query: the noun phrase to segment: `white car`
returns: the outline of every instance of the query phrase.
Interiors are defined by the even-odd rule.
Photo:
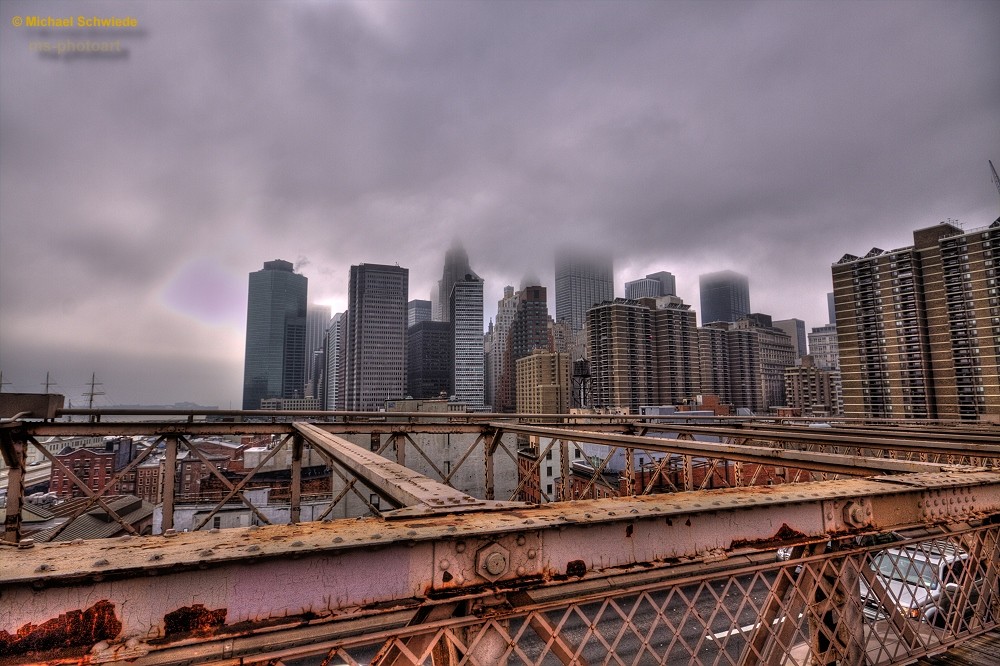
[[[883,604],[865,581],[861,579],[861,596],[865,605],[865,615],[870,620],[882,619],[886,613],[894,611],[908,618],[944,627],[955,592],[962,583],[969,554],[953,543],[941,540],[890,548],[879,552],[872,557],[870,566],[887,593]],[[971,610],[978,596],[978,586],[973,586],[967,611]]]

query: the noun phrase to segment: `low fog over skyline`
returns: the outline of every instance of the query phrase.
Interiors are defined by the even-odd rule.
[[[97,405],[190,401],[227,407],[241,401],[248,274],[274,258],[287,259],[309,278],[309,300],[345,309],[349,266],[359,263],[396,263],[410,270],[410,299],[428,299],[453,240],[464,243],[472,268],[486,280],[485,314],[492,318],[503,288],[532,273],[553,290],[553,252],[561,244],[597,247],[614,255],[616,295],[624,295],[624,282],[664,269],[676,275],[678,295],[698,310],[698,274],[727,268],[749,275],[752,310],[824,325],[831,264],[844,255],[910,245],[913,230],[951,219],[968,229],[989,225],[1000,211],[986,160],[1000,161],[1000,3],[989,1],[927,2],[223,2],[4,2],[0,7],[0,360],[5,391],[40,392],[47,371],[76,406],[93,371],[106,392]],[[16,23],[32,17],[133,17],[136,28],[38,28]],[[79,41],[118,44],[118,50],[84,55],[64,52]]]

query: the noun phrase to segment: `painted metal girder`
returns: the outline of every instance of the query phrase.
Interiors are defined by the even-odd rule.
[[[138,659],[138,664],[172,662],[171,652],[206,659],[238,658],[234,644],[256,645],[254,636],[266,630],[271,645],[317,640],[324,630],[314,622],[334,622],[332,631],[352,617],[380,631],[407,620],[417,609],[449,599],[476,598],[514,590],[533,594],[590,581],[603,587],[641,572],[662,571],[665,575],[680,564],[719,562],[773,548],[781,542],[929,524],[965,522],[1000,512],[1000,473],[955,472],[807,483],[799,486],[729,489],[621,499],[576,501],[538,507],[392,520],[368,519],[178,534],[167,537],[137,537],[0,549],[0,636],[6,640],[4,657],[27,657],[33,633],[60,637],[61,653],[30,652],[32,659],[55,662],[55,656],[103,661]],[[58,633],[65,624],[84,633]]]
[[[365,449],[335,435],[331,434],[312,424],[297,422],[292,424],[295,430],[316,448],[359,479],[379,494],[402,508],[389,514],[398,517],[476,510],[505,509],[525,505],[516,503],[480,500],[445,484],[433,480],[404,466],[388,460],[377,453]]]
[[[867,476],[886,473],[925,473],[957,468],[928,462],[910,461],[818,452],[802,451],[759,446],[739,445],[643,436],[608,434],[565,428],[553,428],[516,424],[498,423],[491,424],[499,430],[528,435],[538,435],[572,441],[602,444],[612,446],[623,446],[667,453],[787,466],[808,470],[856,476]]]

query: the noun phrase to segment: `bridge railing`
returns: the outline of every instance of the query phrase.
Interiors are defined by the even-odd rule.
[[[845,423],[821,429],[741,418],[568,415],[491,415],[458,413],[220,412],[202,413],[167,411],[147,415],[133,410],[64,410],[56,414],[66,418],[88,417],[87,421],[25,420],[4,423],[0,435],[4,458],[11,461],[6,492],[8,509],[23,506],[26,453],[32,446],[88,500],[48,538],[53,538],[76,518],[98,506],[128,534],[137,532],[106,500],[130,473],[155,454],[163,457],[158,531],[207,528],[236,501],[242,505],[248,521],[265,525],[274,522],[274,512],[264,510],[247,496],[257,474],[277,455],[289,456],[288,510],[280,513],[283,522],[296,523],[303,518],[303,451],[315,451],[329,470],[328,496],[322,503],[313,488],[308,516],[314,520],[381,514],[407,505],[385,492],[380,479],[362,480],[340,461],[337,452],[322,448],[296,430],[294,423],[309,422],[328,434],[366,442],[374,453],[421,473],[433,481],[484,500],[545,502],[613,494],[626,496],[725,487],[742,487],[876,474],[925,471],[955,464],[992,466],[1000,456],[1000,445],[990,444],[993,433],[987,425],[958,431],[935,429],[933,442],[925,431],[859,431]],[[93,434],[146,436],[153,439],[135,458],[100,485],[79,477],[38,438]],[[275,437],[254,467],[239,474],[222,473],[196,440],[199,435],[253,435]],[[190,524],[175,525],[177,503],[199,498],[182,495],[177,462],[186,450],[189,459],[201,461],[214,488],[212,499]],[[15,542],[21,538],[19,511],[7,511],[4,539]],[[552,466],[551,457],[558,466],[552,491],[539,479]],[[613,457],[622,455],[617,474],[608,481],[606,473]],[[448,438],[447,454],[425,439]],[[576,464],[582,448],[587,465]],[[645,467],[635,464],[637,457],[650,461]],[[719,442],[696,441],[699,435]],[[122,421],[146,417],[162,419]]]
[[[987,470],[957,469],[751,488],[733,488],[516,507],[467,499],[418,476],[394,476],[394,497],[419,496],[423,501],[380,517],[159,536],[0,548],[0,661],[55,663],[228,663],[425,664],[903,664],[996,628],[1000,474]],[[321,446],[344,447],[343,459],[365,464],[365,454],[300,424],[302,436]],[[387,460],[379,470],[400,472]],[[435,511],[436,499],[450,509]]]

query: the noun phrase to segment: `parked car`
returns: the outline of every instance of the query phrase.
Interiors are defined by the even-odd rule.
[[[952,541],[935,540],[921,543],[889,548],[878,552],[872,557],[869,565],[887,593],[883,604],[863,578],[860,583],[865,615],[870,620],[882,619],[887,612],[896,612],[905,617],[943,627],[954,611],[953,606],[963,579],[969,554]],[[979,595],[979,584],[973,584],[962,616],[968,621]]]

